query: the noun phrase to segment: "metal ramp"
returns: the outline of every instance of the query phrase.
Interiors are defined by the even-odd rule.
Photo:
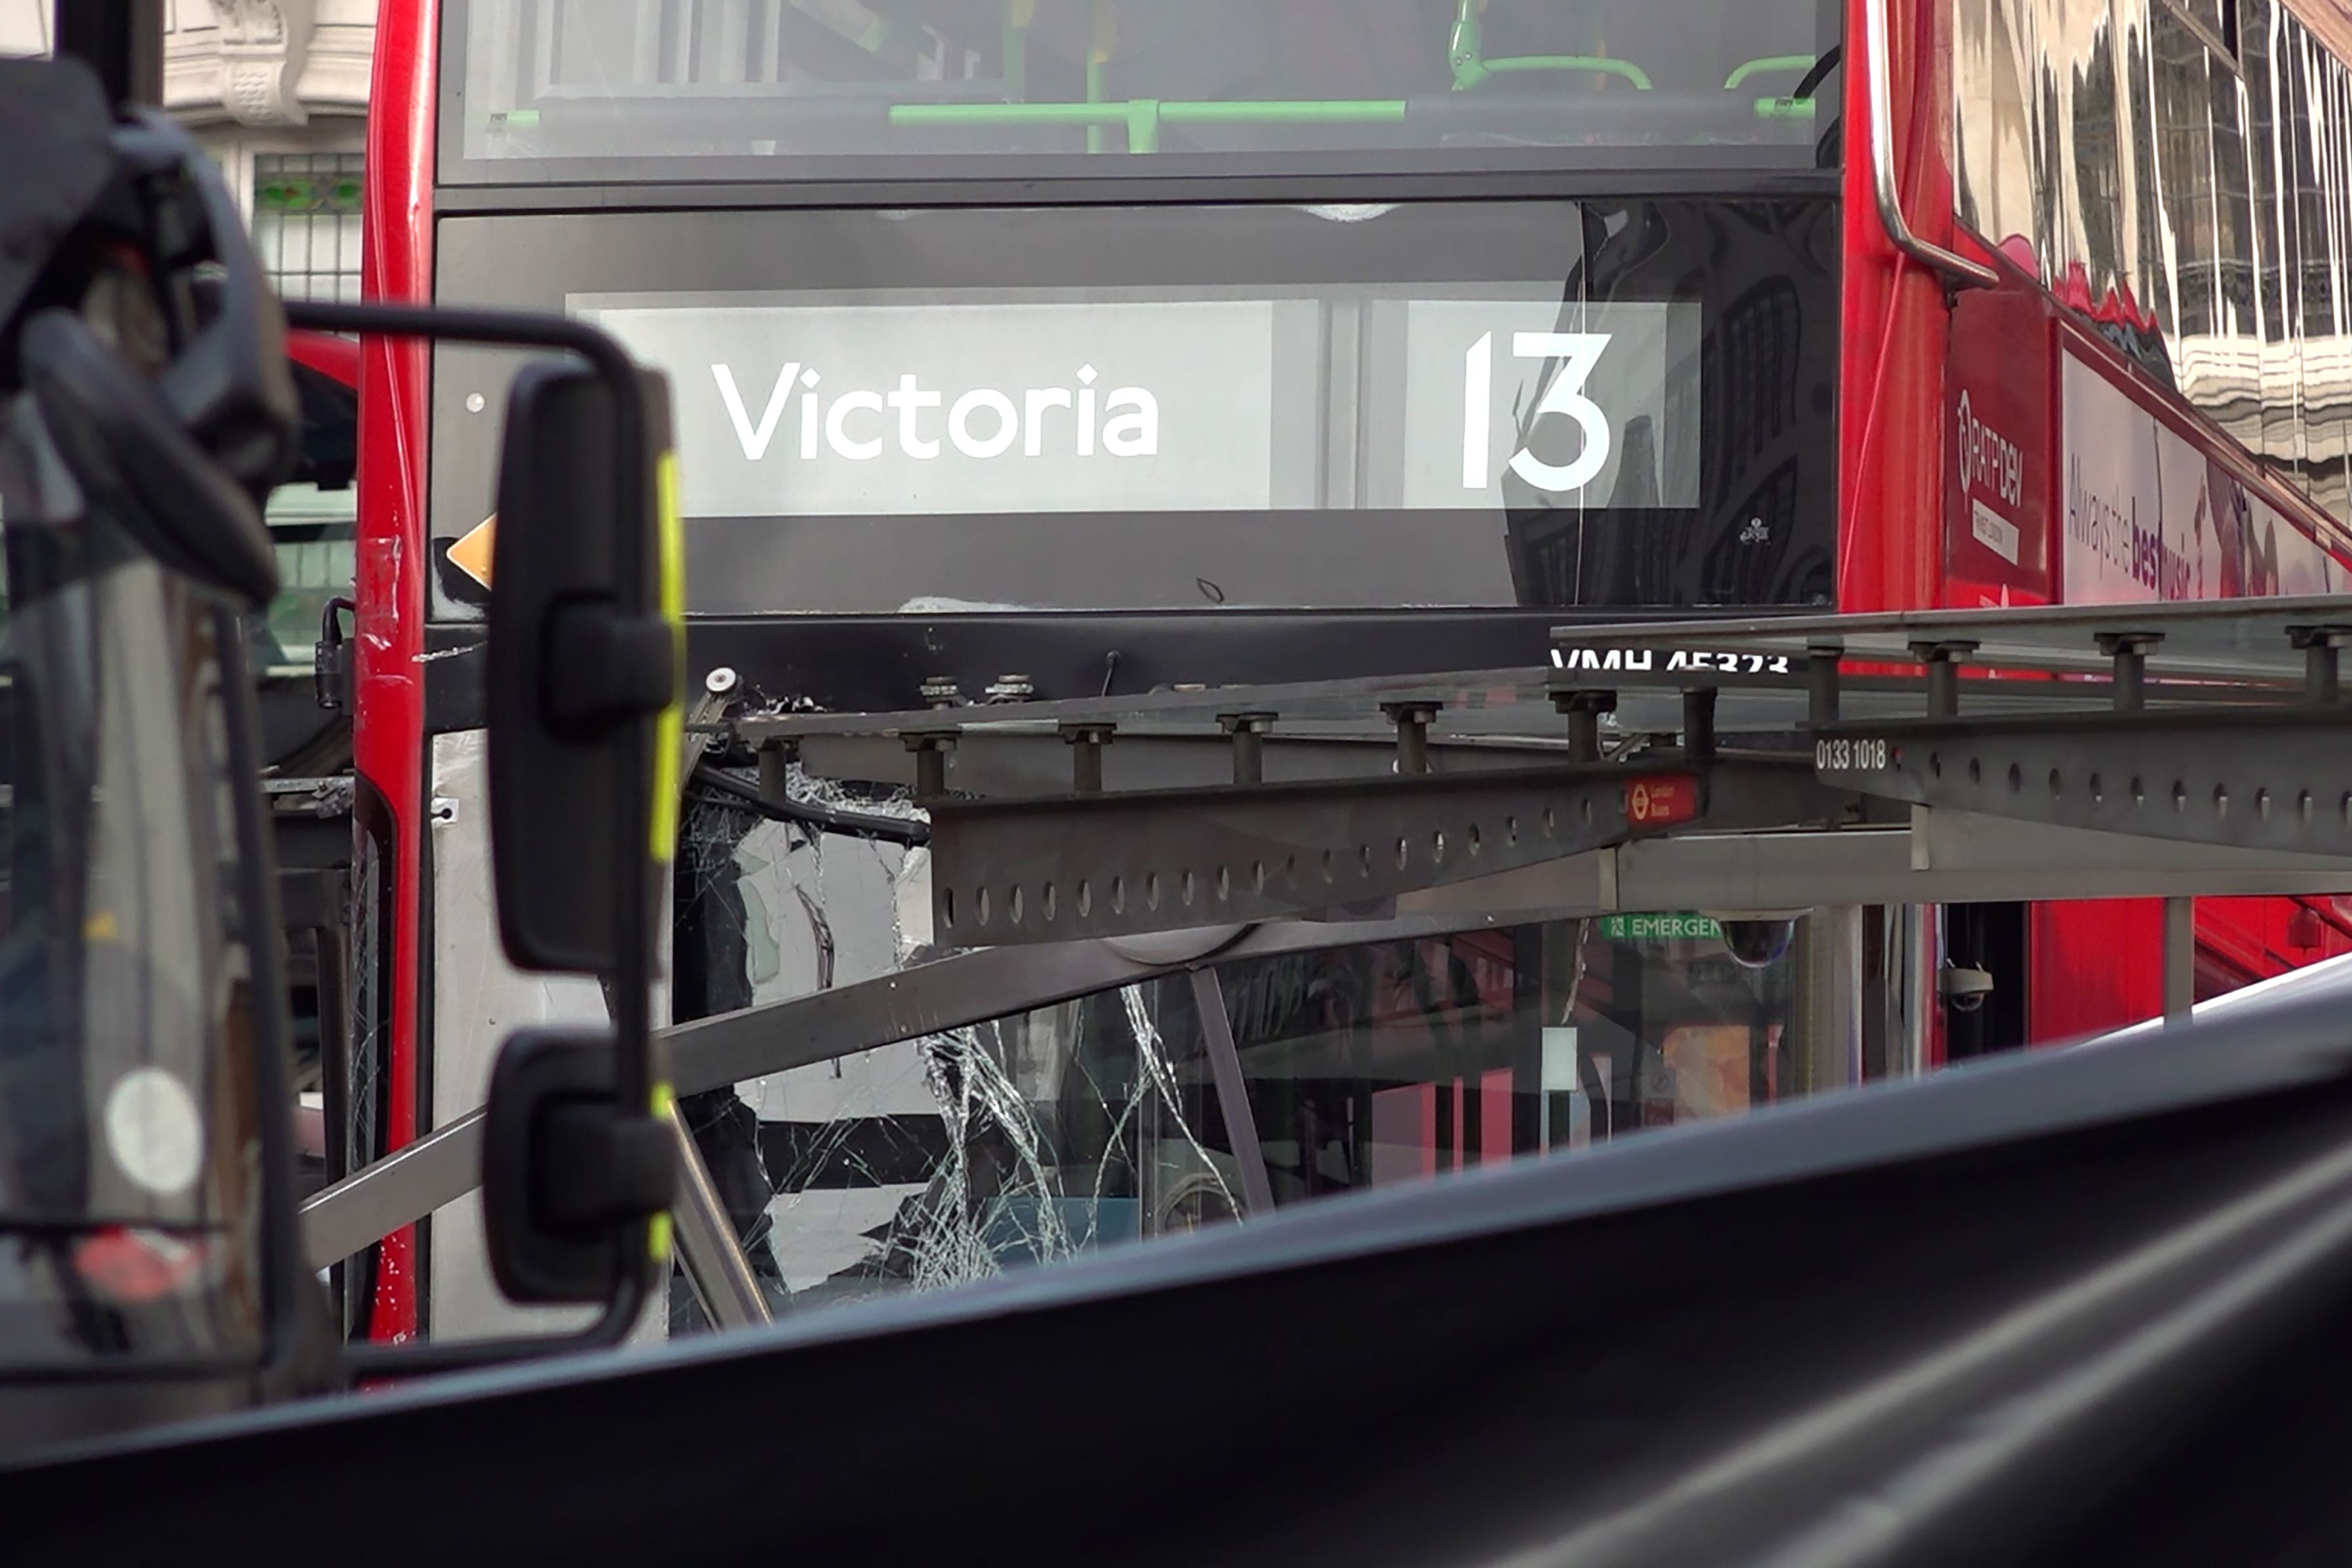
[[[731,721],[736,738],[829,777],[910,784],[931,815],[935,928],[961,944],[1017,945],[1283,919],[1465,908],[1491,894],[1502,908],[1574,908],[1575,875],[1526,873],[1601,851],[1772,832],[1837,836],[1804,851],[1825,878],[1879,868],[1873,833],[1903,829],[1916,852],[1887,902],[1995,897],[1976,885],[1943,892],[1934,872],[2019,874],[2012,900],[2074,892],[2077,870],[2109,895],[2339,890],[2352,845],[2352,781],[2331,773],[2327,743],[2345,721],[2338,666],[2352,604],[2326,599],[1865,616],[1776,617],[1570,627],[1555,633],[1552,668],[953,707],[892,714],[749,716]],[[1753,847],[1624,858],[1664,867],[1719,855],[1734,881],[1769,864]],[[2069,833],[2158,840],[2129,848]],[[1544,885],[1562,895],[1556,904],[1520,901]]]
[[[2176,900],[2167,991],[2186,996],[2191,896],[2352,892],[2352,762],[2338,658],[2352,631],[2352,599],[2326,599],[1590,625],[1558,630],[1549,668],[852,714],[735,712],[709,719],[710,744],[754,751],[774,781],[791,760],[818,777],[910,785],[929,816],[933,928],[949,954],[878,978],[682,1026],[667,1034],[675,1085],[688,1094],[1220,962],[1547,920],[1683,908],[1751,910],[2123,897]],[[468,1118],[320,1194],[305,1207],[313,1261],[322,1266],[465,1194],[476,1182],[479,1121]]]

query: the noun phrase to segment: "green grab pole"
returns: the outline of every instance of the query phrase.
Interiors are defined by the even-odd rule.
[[[1449,59],[1454,79],[1454,89],[1458,91],[1474,89],[1483,84],[1488,73],[1483,58],[1483,26],[1478,18],[1479,0],[1458,0],[1456,17],[1449,42]]]
[[[950,103],[894,105],[888,110],[888,123],[904,127],[980,126],[1015,127],[1082,126],[1089,131],[1090,151],[1100,151],[1099,132],[1106,127],[1124,126],[1131,153],[1158,152],[1160,126],[1184,124],[1358,124],[1402,122],[1408,110],[1404,100],[1166,101],[1141,99],[1127,102],[1079,103]]]
[[[1095,105],[1102,104],[1105,83],[1105,61],[1097,52],[1089,52],[1087,68],[1086,81],[1088,104]],[[1100,122],[1089,123],[1087,133],[1087,150],[1089,153],[1099,153],[1103,149]]]
[[[1602,57],[1564,56],[1511,58],[1481,62],[1483,70],[1490,75],[1509,72],[1559,72],[1589,71],[1617,76],[1641,90],[1651,90],[1653,82],[1644,70],[1631,62]]]
[[[1015,101],[1026,99],[1025,79],[1027,30],[1008,20],[1003,29],[1002,45],[1003,82],[1007,91]]]
[[[1400,100],[1301,100],[1161,102],[1159,106],[1160,120],[1168,124],[1198,123],[1265,124],[1294,123],[1371,123],[1401,121],[1406,117],[1407,102]]]
[[[1158,100],[1133,100],[1127,104],[1127,122],[1128,151],[1131,153],[1150,153],[1158,152],[1161,104]]]
[[[1108,64],[1114,48],[1117,33],[1115,0],[1094,0],[1093,34],[1087,56],[1086,89],[1089,103],[1102,103],[1106,98]],[[1103,152],[1103,136],[1101,124],[1090,125],[1087,133],[1088,153]]]
[[[1007,126],[1019,127],[1068,125],[1095,127],[1121,122],[1128,116],[1125,104],[1070,103],[950,103],[894,105],[888,111],[888,122],[895,126]]]
[[[1782,56],[1749,60],[1735,69],[1723,84],[1726,90],[1737,89],[1752,76],[1768,71],[1793,69],[1802,71],[1811,69],[1816,62],[1815,57],[1807,56]]]

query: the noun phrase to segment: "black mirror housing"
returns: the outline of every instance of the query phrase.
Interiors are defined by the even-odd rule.
[[[508,1299],[524,1304],[590,1304],[609,1300],[637,1265],[631,1256],[647,1247],[646,1223],[669,1207],[677,1174],[675,1140],[666,1118],[622,1109],[615,1094],[615,1042],[610,1033],[573,1029],[520,1030],[505,1043],[494,1068],[485,1121],[482,1189],[487,1245],[494,1276]]]
[[[18,334],[25,377],[62,459],[76,479],[161,564],[255,611],[265,607],[278,588],[278,572],[262,517],[248,495],[189,434],[167,404],[75,313],[54,307],[33,315]]]
[[[112,129],[109,178],[83,216],[89,236],[72,259],[36,244],[48,268],[38,280],[0,266],[0,292],[24,307],[13,327],[23,385],[34,395],[59,456],[79,482],[163,565],[257,610],[277,594],[279,574],[260,508],[292,460],[298,435],[298,402],[284,353],[285,321],[220,175],[187,132],[160,115],[144,113]],[[119,342],[129,335],[108,313],[147,322],[172,351],[159,370],[136,368]],[[70,117],[84,92],[72,68],[31,94]],[[89,257],[136,255],[139,265]]]
[[[526,365],[516,376],[509,400],[496,510],[488,660],[491,834],[502,942],[511,961],[525,970],[609,973],[619,965],[622,922],[614,900],[644,884],[629,862],[667,861],[666,789],[656,784],[665,749],[677,750],[656,718],[675,710],[682,671],[677,623],[665,613],[663,536],[676,522],[666,515],[659,474],[668,445],[667,382],[645,374],[641,430],[630,437],[610,379],[582,364],[549,361]],[[617,447],[631,479],[622,484],[607,458]]]

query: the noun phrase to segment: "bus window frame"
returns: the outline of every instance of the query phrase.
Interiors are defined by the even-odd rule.
[[[1813,120],[1817,132],[1801,158],[1793,143],[1708,143],[1528,148],[1486,145],[1457,150],[1369,149],[1345,152],[1150,153],[1141,168],[1107,175],[1095,171],[1104,162],[1132,165],[1138,159],[1126,152],[1080,154],[961,154],[944,161],[935,153],[832,156],[665,156],[607,159],[468,158],[463,153],[467,43],[475,0],[440,0],[439,36],[430,44],[439,91],[433,110],[432,182],[442,196],[470,188],[525,189],[574,206],[592,190],[693,187],[692,205],[734,205],[740,200],[729,187],[811,186],[836,205],[908,200],[905,186],[1020,185],[1036,195],[1072,182],[1106,188],[1085,201],[1135,201],[1146,187],[1200,181],[1272,178],[1323,184],[1357,177],[1386,182],[1416,177],[1578,173],[1640,176],[1633,189],[1672,174],[1730,176],[1835,173],[1843,157],[1823,161],[1824,149],[1843,149],[1846,19],[1844,0],[1815,0],[1822,51],[1840,50],[1840,64],[1816,91],[1829,109]]]

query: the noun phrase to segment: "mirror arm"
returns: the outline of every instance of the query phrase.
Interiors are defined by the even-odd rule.
[[[583,358],[610,392],[615,494],[631,497],[650,490],[655,477],[643,469],[651,416],[638,369],[615,338],[582,321],[550,314],[497,310],[287,300],[284,307],[287,324],[304,331],[554,349]],[[354,1376],[365,1378],[421,1374],[618,1344],[626,1340],[652,1297],[657,1267],[644,1227],[631,1226],[614,1243],[625,1250],[617,1289],[594,1323],[573,1336],[461,1343],[349,1348],[347,1363]],[[630,1120],[653,1121],[656,1085],[663,1080],[651,1028],[653,952],[659,886],[650,858],[636,856],[615,911],[618,961],[610,978],[614,994],[614,1102],[635,1110]],[[619,793],[622,821],[650,821],[653,780],[645,769],[630,769]]]
[[[355,1384],[459,1372],[614,1348],[625,1342],[652,1296],[650,1283],[640,1271],[625,1274],[618,1294],[594,1324],[573,1335],[389,1344],[369,1343],[344,1346],[342,1358],[347,1377]]]

